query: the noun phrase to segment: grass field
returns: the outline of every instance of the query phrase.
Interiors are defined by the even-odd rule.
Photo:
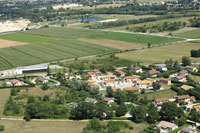
[[[57,132],[62,133],[81,133],[83,129],[87,124],[89,122],[85,121],[40,121],[42,122],[36,121],[32,121],[28,122],[22,121],[11,121],[3,120],[5,121],[0,120],[0,124],[6,125],[5,126],[5,130],[1,133],[37,133],[53,133]],[[125,133],[139,133],[143,131],[143,129],[147,127],[149,125],[144,123],[138,124],[132,122],[128,122],[134,127],[134,130],[124,130]],[[104,122],[102,123],[106,123],[108,122]]]
[[[107,33],[92,35],[88,36],[88,38],[95,39],[105,39],[116,40],[129,42],[133,42],[142,44],[146,44],[151,43],[153,45],[162,44],[170,42],[174,42],[179,41],[184,39],[174,38],[167,39],[169,38],[167,37],[155,36],[151,35],[137,34],[124,33],[116,32],[105,32]]]
[[[185,43],[171,45],[168,45],[159,47],[155,47],[150,49],[145,49],[137,51],[133,51],[124,53],[117,54],[117,56],[123,59],[134,61],[140,61],[144,63],[145,64],[160,63],[164,63],[165,61],[166,60],[171,58],[174,60],[178,60],[180,63],[183,56],[190,56],[190,51],[193,49],[199,49],[200,47],[200,43],[194,43],[189,42]],[[199,62],[200,62],[200,58],[192,58],[191,57],[192,61]]]
[[[0,89],[0,118],[3,114],[4,106],[10,95],[10,89]]]
[[[189,77],[193,79],[194,81],[199,82],[200,82],[200,76],[193,75],[189,75]]]
[[[98,30],[94,30],[75,28],[41,28],[43,29],[32,30],[25,32],[20,32],[12,34],[1,35],[0,38],[3,39],[13,41],[30,43],[27,45],[10,47],[8,48],[4,48],[0,49],[0,70],[8,69],[20,66],[30,65],[43,63],[62,60],[87,56],[101,54],[108,52],[113,52],[123,48],[128,49],[136,48],[145,45],[150,42],[152,45],[156,44],[160,44],[164,43],[178,41],[182,39],[173,38],[169,39],[166,37],[153,36],[149,35],[135,34],[124,33],[108,32]],[[97,39],[101,39],[102,41],[97,43],[93,42],[84,41],[78,40],[80,38]],[[105,39],[107,42],[104,41]]]
[[[177,95],[176,92],[172,91],[171,89],[167,89],[167,90],[158,91],[144,94],[140,95],[139,98],[144,98],[145,94],[146,95],[148,100],[151,100],[159,98],[166,98],[164,97],[172,98],[172,97]]]
[[[2,35],[0,37],[2,39],[16,41],[20,42],[35,43],[41,43],[51,41],[56,40],[56,38],[52,38],[48,37],[40,36],[25,34],[21,32],[21,33],[8,34]]]
[[[175,34],[175,36],[187,38],[191,38],[195,39],[200,38],[200,29],[194,29],[196,30],[192,30],[187,32],[179,33]]]

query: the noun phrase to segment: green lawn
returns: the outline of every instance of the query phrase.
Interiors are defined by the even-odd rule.
[[[142,44],[146,44],[151,43],[152,45],[163,44],[171,42],[174,42],[183,40],[184,39],[174,38],[170,38],[170,39],[167,37],[155,36],[151,35],[137,34],[124,33],[114,32],[107,32],[105,33],[92,35],[88,36],[88,38],[95,39],[107,39],[123,41],[129,42],[133,42]]]
[[[171,89],[167,89],[167,90],[158,91],[144,94],[140,95],[139,98],[144,98],[145,94],[147,96],[148,100],[151,100],[159,98],[166,98],[164,97],[172,98],[172,97],[177,95],[176,92],[172,91]]]

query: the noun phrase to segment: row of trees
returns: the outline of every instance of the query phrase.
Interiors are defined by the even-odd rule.
[[[150,123],[155,123],[160,120],[171,121],[176,120],[176,123],[180,126],[184,125],[186,122],[186,117],[185,117],[183,112],[183,108],[180,107],[180,108],[173,102],[168,102],[163,104],[161,109],[159,112],[157,109],[153,104],[148,105],[150,106],[145,105],[137,106],[133,108],[131,112],[133,116],[133,120],[138,123],[146,121]]]

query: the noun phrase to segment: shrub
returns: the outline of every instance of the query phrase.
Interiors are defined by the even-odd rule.
[[[0,125],[0,131],[3,131],[4,129],[4,125]]]

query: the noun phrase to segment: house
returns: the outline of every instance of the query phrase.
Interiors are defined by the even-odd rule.
[[[189,127],[185,127],[181,129],[178,133],[197,133],[197,130],[193,128]]]
[[[93,72],[94,72],[96,76],[101,76],[102,72],[98,69],[94,69]]]
[[[126,87],[128,88],[124,88],[124,90],[129,91],[134,91],[139,92],[140,88],[138,87]]]
[[[163,66],[157,66],[157,70],[166,72],[167,71],[168,71],[167,67]]]
[[[93,98],[88,98],[88,96],[85,100],[85,102],[90,103],[95,103],[93,104],[97,103],[97,100]]]
[[[162,84],[169,85],[171,85],[171,80],[170,80],[166,78],[160,78],[155,80],[157,81],[155,82],[158,82]]]
[[[147,80],[137,80],[136,83],[137,86],[142,89],[147,89],[149,85],[153,84],[152,83],[151,81]]]
[[[117,90],[120,88],[112,88],[112,89],[114,93],[118,91]]]
[[[105,80],[104,83],[105,86],[114,86],[116,82],[117,83],[118,82],[114,79],[108,79],[110,80]]]
[[[96,86],[96,84],[94,80],[92,79],[88,79],[87,82],[90,86]]]
[[[131,72],[138,73],[142,73],[142,68],[137,66],[136,66],[132,68]]]
[[[15,79],[13,79],[9,81],[12,83],[12,86],[23,86],[23,82],[19,80]]]
[[[176,102],[181,103],[179,102],[183,101],[187,103],[193,103],[195,101],[195,97],[193,96],[185,95],[181,95],[183,96],[177,96],[176,98]]]
[[[121,77],[125,76],[126,73],[119,69],[118,69],[114,71],[114,75],[119,76],[117,77]]]
[[[179,75],[181,76],[177,76],[173,78],[173,80],[181,82],[186,82],[187,80],[185,75]]]
[[[160,106],[164,103],[168,102],[170,100],[167,98],[162,98],[160,99],[155,99],[153,103],[158,106]]]
[[[186,66],[186,69],[193,72],[198,72],[198,69],[196,67],[192,66]]]
[[[131,83],[139,79],[139,76],[135,75],[131,76],[126,76],[123,80],[123,81]]]
[[[186,91],[192,89],[194,87],[186,85],[182,85],[181,88],[182,89]]]
[[[155,129],[159,129],[171,131],[179,127],[176,125],[176,124],[165,121],[161,121],[158,125],[156,125]]]
[[[159,75],[160,72],[155,69],[151,69],[153,70],[149,70],[147,73],[148,76],[156,77],[158,73]]]
[[[110,105],[110,104],[114,102],[114,98],[111,98],[105,97],[104,100],[106,103]]]
[[[183,76],[181,75],[188,76],[188,74],[189,74],[187,70],[182,70],[178,72],[178,76]]]
[[[116,77],[116,75],[108,74],[110,75],[101,76],[100,79],[103,80],[115,79]]]
[[[102,72],[99,71],[99,69],[94,69],[93,71],[89,72],[88,73],[88,77],[91,78],[95,76],[101,76]]]
[[[200,105],[196,105],[195,104],[194,109],[196,109],[197,112],[200,112]]]
[[[48,82],[47,78],[46,80],[45,77],[41,76],[38,77],[38,82],[42,83],[43,84]]]

